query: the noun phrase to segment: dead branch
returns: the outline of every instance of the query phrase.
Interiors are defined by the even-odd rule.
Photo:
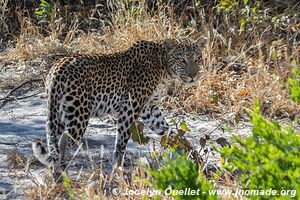
[[[5,106],[8,102],[15,100],[24,99],[24,97],[18,97],[15,95],[13,93],[29,84],[30,84],[31,87],[32,85],[32,83],[36,82],[40,82],[44,80],[42,79],[33,79],[26,81],[8,92],[3,98],[0,98],[0,101],[4,101],[0,104],[0,109]],[[25,91],[27,92],[30,90]],[[32,96],[31,94],[29,97]]]

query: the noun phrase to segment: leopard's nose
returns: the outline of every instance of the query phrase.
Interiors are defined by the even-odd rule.
[[[194,62],[192,61],[188,61],[187,64],[187,69],[189,73],[189,75],[192,79],[196,77],[198,73],[199,67],[198,69],[198,65]]]

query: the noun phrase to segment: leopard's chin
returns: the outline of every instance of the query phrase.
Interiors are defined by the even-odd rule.
[[[185,87],[187,87],[187,88],[195,86],[197,82],[195,81],[183,81]]]

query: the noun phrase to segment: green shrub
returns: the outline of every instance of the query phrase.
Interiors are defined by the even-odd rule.
[[[258,102],[256,102],[254,110],[251,113],[251,121],[253,126],[252,130],[252,134],[248,139],[235,138],[238,144],[234,145],[230,148],[226,146],[221,152],[221,156],[228,160],[225,168],[232,171],[237,170],[241,175],[239,180],[241,189],[256,190],[265,191],[270,189],[278,191],[277,196],[268,195],[262,196],[249,196],[250,199],[268,199],[272,198],[289,199],[292,197],[299,198],[299,194],[295,194],[296,191],[300,191],[300,137],[291,127],[284,129],[276,122],[270,122],[263,117],[260,111]],[[290,190],[289,195],[282,195],[278,194],[283,190]]]
[[[75,200],[75,195],[73,190],[71,186],[71,182],[66,173],[64,172],[62,175],[63,182],[63,186],[65,187],[67,191],[68,197],[70,200]]]
[[[213,195],[209,195],[209,190],[213,190],[214,188],[211,183],[206,180],[201,171],[197,170],[196,165],[192,161],[187,159],[185,155],[180,155],[176,153],[173,153],[174,158],[172,159],[167,155],[163,155],[163,162],[166,166],[162,167],[157,171],[149,169],[149,173],[154,177],[154,182],[152,187],[159,190],[164,194],[168,193],[167,195],[171,192],[170,187],[175,194],[171,194],[174,198],[178,200],[183,199],[187,200],[188,199],[217,199],[217,197]],[[175,192],[184,191],[188,189],[196,191],[196,194],[192,195],[179,195]]]
[[[294,62],[294,66],[292,70],[292,76],[288,81],[287,88],[290,93],[290,99],[295,102],[298,103],[300,103],[300,90],[299,71],[297,65],[296,67],[296,62]]]
[[[49,3],[45,0],[40,0],[40,4],[38,8],[36,9],[35,14],[39,23],[44,23],[48,21],[52,20],[54,13],[54,6],[51,2]]]

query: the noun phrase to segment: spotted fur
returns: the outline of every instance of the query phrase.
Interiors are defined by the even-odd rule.
[[[40,162],[48,166],[56,166],[64,163],[65,152],[67,147],[81,140],[91,117],[101,117],[113,113],[117,113],[118,119],[118,127],[114,155],[115,160],[120,163],[123,157],[126,146],[131,134],[129,130],[131,123],[139,118],[157,134],[162,135],[168,131],[169,127],[168,123],[164,120],[163,115],[158,107],[164,86],[173,78],[177,78],[188,84],[193,84],[197,79],[199,69],[198,67],[201,61],[201,50],[206,41],[202,39],[194,43],[184,42],[180,42],[173,39],[167,39],[160,42],[140,41],[127,50],[123,52],[107,55],[92,55],[94,56],[83,55],[68,57],[62,59],[52,67],[47,77],[46,86],[46,90],[48,98],[47,103],[47,122],[46,126],[47,138],[47,148],[39,142],[33,142],[33,148],[34,154]]]

